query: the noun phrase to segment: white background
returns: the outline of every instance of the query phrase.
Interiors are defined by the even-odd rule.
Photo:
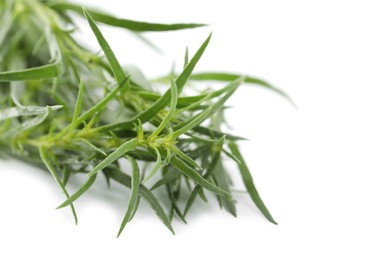
[[[168,72],[174,59],[181,67],[185,46],[189,46],[191,55],[212,30],[214,38],[196,70],[224,70],[254,75],[264,78],[288,92],[298,105],[296,110],[284,100],[271,92],[254,87],[242,87],[230,103],[236,107],[229,113],[229,121],[234,127],[234,133],[249,137],[250,141],[240,144],[263,198],[279,224],[275,226],[266,221],[252,204],[247,195],[238,195],[238,219],[219,209],[214,201],[209,205],[199,202],[188,218],[188,226],[175,221],[176,237],[170,234],[149,208],[141,206],[140,211],[119,239],[114,238],[126,208],[129,192],[115,185],[118,191],[107,190],[102,181],[76,203],[80,220],[79,227],[74,225],[68,209],[56,211],[55,207],[65,199],[50,176],[35,168],[10,160],[0,162],[0,259],[139,259],[236,259],[390,259],[389,163],[390,153],[389,95],[390,79],[390,8],[387,1],[212,1],[208,0],[188,1],[109,1],[98,2],[103,8],[126,18],[158,22],[204,22],[212,25],[207,28],[162,34],[152,33],[146,35],[166,51],[163,57],[145,47],[128,33],[103,27],[103,31],[117,53],[121,63],[136,63],[149,77]],[[97,44],[86,26],[82,26],[88,43],[96,48]],[[74,191],[83,182],[82,178],[70,182],[70,189]]]

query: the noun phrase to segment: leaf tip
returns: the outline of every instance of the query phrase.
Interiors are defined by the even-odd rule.
[[[66,201],[60,205],[56,207],[56,211],[57,210],[61,209],[67,206],[67,201]]]

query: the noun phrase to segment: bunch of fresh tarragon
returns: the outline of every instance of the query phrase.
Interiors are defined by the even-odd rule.
[[[44,167],[50,172],[67,198],[58,208],[70,207],[77,223],[74,202],[94,184],[97,177],[105,177],[108,182],[114,181],[131,188],[129,204],[118,235],[134,216],[141,200],[147,203],[170,231],[174,232],[171,224],[174,214],[183,221],[197,197],[207,202],[205,189],[214,194],[222,207],[232,214],[236,215],[235,201],[231,191],[232,182],[224,166],[224,160],[234,160],[237,164],[247,191],[255,204],[269,221],[276,223],[260,198],[246,164],[237,145],[241,138],[221,131],[225,103],[242,83],[251,83],[273,90],[286,97],[284,93],[259,79],[226,73],[192,73],[209,42],[211,35],[202,44],[190,60],[186,51],[184,69],[178,73],[163,77],[156,81],[147,80],[139,70],[126,71],[120,64],[105,38],[97,26],[96,22],[129,30],[142,37],[142,32],[178,30],[199,27],[203,24],[156,24],[117,18],[108,14],[63,1],[25,0],[0,0],[0,153],[5,156],[12,156],[24,161]],[[76,30],[75,18],[79,15],[85,17],[105,56],[96,54],[78,42],[72,33]],[[186,85],[201,81],[213,81],[226,82],[227,86],[214,90],[201,90],[195,95],[183,95]],[[76,174],[86,174],[89,179],[73,194],[69,194],[66,188],[68,181]],[[161,199],[152,192],[158,189],[165,189],[170,205],[169,214],[162,206]],[[128,160],[133,171],[126,172],[118,161]],[[162,93],[153,90],[155,84],[166,84],[166,91]],[[188,202],[179,207],[178,199]]]

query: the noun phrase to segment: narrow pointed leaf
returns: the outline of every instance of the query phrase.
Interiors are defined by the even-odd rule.
[[[232,135],[225,133],[209,128],[201,126],[197,126],[193,128],[193,131],[198,133],[204,135],[208,136],[212,138],[219,138],[225,136],[227,140],[237,141],[240,140],[246,140],[245,138],[238,136]]]
[[[214,181],[217,186],[221,188],[230,192],[230,185],[228,177],[222,164],[221,160],[220,158],[215,168],[213,176],[212,176]],[[231,214],[235,217],[237,216],[237,212],[235,204],[235,201],[231,200],[226,200],[225,198],[218,196],[219,199],[222,207],[224,208]]]
[[[170,108],[167,114],[162,121],[156,130],[152,133],[151,138],[155,137],[159,135],[169,123],[175,114],[176,107],[178,99],[178,95],[176,83],[175,84],[174,80],[171,80],[171,101]]]
[[[221,150],[225,141],[226,137],[222,136],[218,141],[216,145],[216,149],[212,149],[213,151],[211,155],[211,161],[206,170],[206,172],[202,178],[209,179],[211,175],[212,175],[217,164],[220,159]],[[201,192],[202,188],[202,186],[200,185],[196,185],[192,192],[188,201],[187,202],[184,212],[184,216],[186,216],[188,212],[195,200],[197,195]]]
[[[208,200],[204,192],[204,189],[201,188],[199,191],[199,195],[202,200],[206,203],[208,203]]]
[[[185,175],[190,178],[194,181],[202,186],[202,187],[222,196],[226,197],[228,199],[232,198],[230,194],[211,183],[207,180],[202,177],[199,173],[189,166],[183,161],[179,158],[175,156],[173,156],[170,162],[174,167],[180,171]]]
[[[141,197],[139,196],[137,196],[136,205],[135,203],[134,209],[129,219],[129,222],[133,219],[139,207]]]
[[[177,179],[179,176],[178,172],[174,170],[170,171],[166,174],[149,189],[152,191]]]
[[[189,60],[189,56],[188,47],[186,47],[185,55],[184,60],[184,69],[188,64]]]
[[[233,155],[238,158],[241,163],[239,164],[238,165],[243,181],[253,201],[258,208],[271,223],[277,224],[277,223],[273,218],[269,211],[260,197],[260,196],[254,184],[253,179],[249,170],[239,150],[237,145],[233,142],[229,142],[229,147]]]
[[[144,185],[140,184],[140,195],[142,198],[153,210],[165,226],[174,234],[174,231],[168,216],[167,215],[163,209],[161,205],[151,191],[147,189]],[[125,186],[131,188],[131,177],[117,170],[110,170],[108,173],[109,176],[116,181]]]
[[[54,106],[50,106],[42,107],[34,106],[18,107],[14,107],[1,110],[0,111],[0,122],[7,119],[16,117],[27,116],[39,115],[48,113],[49,109],[53,110],[57,110],[62,108],[62,106],[56,105]]]
[[[92,171],[88,173],[89,178],[95,175],[100,171],[110,165],[119,158],[121,157],[129,151],[135,149],[137,146],[137,141],[136,139],[132,139],[132,140],[125,142],[112,153],[105,158],[104,160],[91,170]]]
[[[80,138],[76,139],[76,141],[80,141],[87,145],[89,147],[93,150],[105,156],[107,156],[107,155],[104,151],[93,144],[88,140],[84,138]]]
[[[74,125],[78,125],[80,124],[91,117],[96,113],[104,108],[107,104],[110,101],[114,98],[126,83],[128,80],[128,78],[125,78],[121,83],[120,82],[116,88],[115,88],[106,96],[99,102],[79,117],[76,121]]]
[[[193,23],[187,24],[182,23],[174,24],[168,24],[150,23],[118,18],[100,11],[94,10],[88,8],[89,12],[95,20],[108,25],[116,27],[123,28],[133,31],[137,31],[141,32],[150,31],[158,32],[163,31],[169,31],[187,29],[195,28],[199,27],[206,26],[205,24],[197,24]],[[75,12],[81,15],[83,14],[83,10],[79,5],[67,3],[55,3],[50,5],[51,7],[58,10],[67,10]]]
[[[148,190],[145,186],[141,186],[140,191],[142,195],[142,197],[155,212],[156,214],[167,228],[174,234],[175,234],[172,226],[161,205],[153,194],[153,193]]]
[[[95,130],[98,132],[104,132],[124,127],[126,128],[133,127],[137,120],[141,120],[142,122],[146,122],[155,116],[155,115],[169,104],[171,97],[171,90],[167,90],[163,95],[146,110],[142,112],[136,116],[130,121],[123,122],[115,124],[112,124],[108,126],[103,126]],[[212,34],[209,35],[209,36],[201,46],[180,75],[176,78],[175,82],[177,87],[177,90],[180,95],[188,79],[192,73],[196,65],[202,56],[210,41]]]
[[[131,163],[133,171],[132,170],[132,175],[131,186],[132,190],[129,202],[127,211],[123,220],[119,231],[117,237],[119,237],[126,225],[129,221],[132,216],[134,216],[135,209],[137,205],[137,200],[139,195],[140,177],[139,168],[137,162],[132,158],[128,158]]]
[[[97,175],[92,175],[94,176],[89,177],[87,181],[80,187],[78,191],[71,196],[64,202],[59,206],[58,205],[57,209],[63,208],[70,205],[71,204],[76,200],[83,194],[92,186],[96,179]]]
[[[241,77],[236,80],[230,83],[227,87],[229,90],[226,94],[215,103],[210,109],[209,113],[207,113],[207,115],[202,117],[201,119],[197,119],[196,124],[195,126],[200,124],[206,120],[208,118],[220,110],[226,102],[241,84],[245,77]],[[185,129],[185,127],[189,127],[192,123],[190,121],[195,120],[190,118],[186,121],[179,124],[174,127],[175,130],[179,128],[181,128]]]
[[[133,35],[137,38],[143,43],[157,53],[161,55],[165,54],[164,53],[164,51],[157,46],[157,45],[142,34],[142,32],[134,31],[132,31]]]
[[[156,149],[156,153],[157,157],[156,161],[153,167],[147,177],[145,177],[144,181],[141,183],[145,184],[149,179],[153,177],[158,170],[162,165],[162,160],[160,152]]]
[[[41,124],[49,115],[51,111],[49,108],[48,111],[46,113],[42,114],[39,115],[31,119],[27,120],[22,123],[21,127],[16,130],[16,132],[22,132],[32,128]]]
[[[203,122],[205,118],[207,118],[208,115],[212,109],[212,107],[210,107],[210,108],[197,115],[189,122],[186,125],[172,133],[173,138],[175,138],[185,133],[198,125],[202,122]]]
[[[55,180],[60,187],[63,192],[68,199],[70,197],[63,183],[57,173],[55,168],[48,157],[46,150],[42,145],[39,149],[39,153],[42,160],[46,167],[52,175]],[[77,215],[73,204],[71,204],[71,210],[76,224],[77,226],[78,220]]]
[[[177,203],[177,200],[174,195],[172,191],[172,189],[171,185],[167,185],[167,190],[169,197],[171,201],[172,207],[174,211],[177,215],[182,221],[183,223],[187,224],[187,222]]]
[[[236,80],[237,79],[243,75],[231,73],[213,72],[205,72],[203,73],[198,73],[191,75],[191,80],[198,81],[223,81],[223,82]],[[288,100],[291,104],[295,106],[295,104],[291,98],[283,91],[275,87],[269,83],[261,79],[253,77],[247,76],[245,80],[246,83],[249,83],[257,85],[271,90],[279,94]]]
[[[189,211],[196,199],[201,188],[198,184],[192,191],[187,201],[183,214],[184,218],[188,213]]]
[[[87,18],[89,24],[100,46],[104,52],[109,63],[113,73],[116,79],[118,84],[120,84],[127,77],[124,71],[118,61],[116,57],[108,43],[99,29],[91,16],[88,11],[84,8],[83,10],[86,18]],[[130,85],[128,81],[125,81],[125,90],[129,89]]]
[[[33,80],[37,80],[53,78],[59,76],[62,72],[62,66],[60,60],[57,60],[56,62],[41,66],[22,70],[12,71],[8,71],[0,72],[0,82],[19,81]]]
[[[202,167],[197,164],[194,160],[183,152],[178,148],[176,146],[172,146],[171,149],[176,155],[177,156],[187,163],[193,167],[198,170],[202,170]]]
[[[70,171],[68,167],[65,167],[64,171],[63,169],[63,175],[62,182],[64,187],[66,187],[67,184],[70,178]]]
[[[83,98],[85,87],[85,85],[83,81],[84,80],[80,80],[79,91],[76,102],[76,104],[73,116],[71,125],[73,126],[70,128],[75,129],[73,128],[77,127],[77,120],[80,114],[82,107]]]

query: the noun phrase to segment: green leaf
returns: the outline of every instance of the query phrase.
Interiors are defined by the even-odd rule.
[[[41,158],[46,167],[52,175],[55,180],[60,187],[63,192],[68,199],[70,198],[70,197],[65,187],[65,186],[58,175],[53,164],[51,163],[49,158],[48,157],[47,151],[45,147],[41,146],[39,149],[40,158]],[[78,221],[77,215],[73,204],[71,204],[71,208],[72,212],[76,225],[77,225]]]
[[[80,124],[91,117],[96,113],[101,110],[104,109],[108,102],[112,100],[126,83],[128,80],[128,78],[125,78],[121,83],[120,82],[116,88],[115,88],[106,96],[95,105],[92,107],[78,118],[74,124],[76,126]]]
[[[214,104],[210,107],[211,109],[209,113],[197,122],[197,126],[203,122],[212,115],[219,111],[223,106],[225,103],[242,83],[244,79],[244,77],[240,77],[240,78],[228,84],[228,86],[224,89],[226,89],[230,90],[221,98]],[[181,128],[185,129],[184,128],[189,126],[194,119],[189,119],[179,124],[174,127],[175,130]]]
[[[196,199],[198,195],[198,194],[202,188],[200,187],[202,186],[197,185],[193,190],[190,195],[188,200],[187,201],[183,214],[184,218],[187,215],[192,206]]]
[[[239,136],[232,135],[225,133],[209,128],[201,126],[197,126],[193,128],[193,131],[198,133],[204,135],[208,136],[212,138],[219,138],[223,136],[226,136],[226,139],[229,140],[237,141],[240,140],[245,140],[247,139]]]
[[[209,179],[211,175],[212,175],[217,164],[220,159],[221,151],[222,148],[226,138],[225,135],[218,140],[217,144],[215,144],[216,149],[212,149],[211,157],[211,161],[208,165],[206,171],[206,172],[203,177],[205,179]],[[202,187],[201,185],[196,185],[191,194],[188,201],[187,202],[184,212],[184,216],[186,216],[189,210],[193,204],[196,198],[200,191],[201,191]]]
[[[237,157],[236,157],[228,151],[225,149],[223,149],[224,154],[226,155],[237,163],[239,164],[241,163]]]
[[[83,80],[80,80],[79,90],[76,102],[76,104],[73,116],[71,125],[71,129],[73,129],[77,127],[77,120],[80,114],[82,107],[83,97],[85,88],[85,84],[84,84]]]
[[[184,60],[184,68],[188,65],[189,57],[188,47],[186,47],[185,55]]]
[[[93,150],[103,155],[103,156],[107,156],[107,155],[104,151],[93,144],[88,140],[84,138],[78,138],[74,140],[77,141],[75,142],[79,141],[83,142],[85,144]]]
[[[213,179],[216,185],[229,192],[230,192],[230,185],[228,177],[226,174],[224,167],[223,167],[221,159],[220,158],[214,170]],[[230,213],[235,217],[237,216],[237,213],[235,205],[235,201],[231,200],[227,200],[223,197],[219,197],[222,206]]]
[[[185,67],[183,71],[176,79],[176,84],[178,87],[178,92],[181,93],[185,85],[192,73],[195,67],[202,56],[210,41],[212,36],[212,32],[210,34],[207,39],[206,39],[190,61]]]
[[[149,189],[152,191],[177,179],[179,176],[178,172],[175,170],[171,170],[166,174]]]
[[[137,196],[137,199],[135,204],[134,209],[130,217],[129,222],[133,219],[139,207],[141,197],[139,196]]]
[[[48,111],[46,113],[42,114],[39,115],[31,119],[29,119],[23,122],[20,128],[18,128],[15,132],[15,133],[19,133],[35,127],[39,125],[44,122],[44,121],[49,115],[51,111],[49,108]]]
[[[194,28],[205,26],[205,24],[193,24],[195,23],[185,24],[181,23],[175,24],[164,24],[141,22],[132,20],[124,19],[120,19],[105,13],[95,10],[88,8],[90,13],[95,20],[108,25],[116,27],[123,28],[133,31],[145,32],[146,31],[152,31],[156,32],[178,30]],[[79,5],[67,3],[55,3],[50,6],[57,10],[67,10],[75,12],[82,15],[82,9]]]
[[[153,193],[148,190],[145,186],[141,186],[140,190],[142,197],[155,212],[156,214],[167,228],[174,234],[175,234],[172,226],[168,217],[164,211],[161,205],[153,194]]]
[[[67,184],[70,178],[70,169],[67,167],[66,166],[63,170],[63,175],[62,182],[64,187],[66,187]]]
[[[175,80],[176,85],[178,94],[181,93],[188,79],[192,73],[196,65],[202,56],[210,41],[212,34],[209,35],[209,36],[201,46],[188,64],[183,71]],[[171,90],[167,90],[155,103],[145,111],[135,118],[137,118],[143,122],[147,122],[152,118],[162,109],[168,105],[171,99]]]
[[[228,84],[229,85],[225,88],[229,89],[229,91],[213,105],[209,115],[210,116],[217,112],[223,107],[225,103],[234,93],[237,89],[242,83],[245,79],[245,77],[240,77],[234,81]],[[204,118],[203,120],[205,120]]]
[[[131,163],[133,171],[132,170],[133,175],[131,183],[132,190],[129,202],[127,211],[123,220],[119,231],[117,237],[119,237],[126,225],[129,221],[134,215],[137,204],[138,197],[139,195],[140,177],[139,168],[137,162],[132,158],[128,158]]]
[[[60,61],[59,59],[54,62],[46,65],[41,66],[22,70],[10,71],[0,72],[0,82],[19,81],[33,80],[37,80],[53,78],[58,76],[63,72],[61,60]]]
[[[137,66],[133,65],[125,65],[123,68],[126,74],[131,75],[131,79],[130,83],[134,85],[135,85],[134,88],[133,88],[134,90],[136,85],[137,86],[141,88],[139,89],[150,90],[151,90],[151,84],[142,71]]]
[[[183,222],[183,223],[187,224],[187,220],[186,222],[185,217],[181,211],[177,203],[177,200],[174,195],[172,191],[172,189],[171,184],[170,184],[166,185],[166,186],[169,197],[171,201],[172,207],[174,211],[179,217]]]
[[[88,174],[89,178],[95,175],[100,171],[110,165],[119,158],[129,151],[135,149],[137,146],[137,141],[136,139],[132,139],[132,140],[125,142],[112,153],[105,158],[104,160],[91,170]]]
[[[170,134],[173,138],[175,138],[183,134],[192,129],[198,125],[205,120],[212,109],[212,107],[209,107],[209,108],[195,116],[189,121],[186,125]]]
[[[223,190],[211,183],[200,175],[199,173],[189,166],[183,161],[179,158],[175,156],[173,156],[170,162],[174,167],[180,171],[185,175],[190,178],[197,183],[202,186],[202,187],[222,196],[228,199],[231,199],[231,195],[227,192]]]
[[[223,88],[204,94],[192,96],[188,96],[180,97],[179,96],[177,106],[181,108],[180,111],[188,110],[194,107],[194,103],[200,103],[198,104],[199,106],[201,102],[207,101],[205,100],[210,100],[223,94],[231,90],[233,85],[229,84]],[[136,93],[146,99],[154,101],[158,100],[161,96],[160,95],[153,92],[141,90]]]
[[[91,16],[88,11],[84,8],[83,10],[86,18],[87,18],[89,24],[98,42],[105,54],[109,63],[113,73],[116,79],[118,84],[122,84],[120,83],[127,77],[124,71],[118,61],[116,57],[111,48],[99,29]],[[124,91],[130,88],[130,84],[126,79],[125,84],[125,86]],[[124,93],[123,90],[122,93]]]
[[[54,105],[56,106],[52,106],[40,107],[36,106],[16,107],[8,108],[1,110],[0,111],[0,122],[5,120],[7,119],[24,116],[29,116],[46,114],[51,110],[57,110],[62,108],[62,106],[58,105]]]
[[[139,193],[140,191],[140,195],[145,202],[151,207],[162,222],[174,235],[174,231],[168,216],[167,215],[164,211],[161,205],[151,191],[147,189],[144,185],[143,186],[141,183]],[[119,171],[120,170],[108,169],[111,170],[107,172],[108,176],[110,177],[121,184],[129,188],[131,188],[131,184],[132,182],[131,177]]]
[[[202,170],[202,167],[197,164],[194,160],[183,152],[177,147],[175,146],[171,146],[170,148],[176,155],[177,156],[182,159],[182,160],[186,162],[193,167],[198,170]]]
[[[229,147],[233,155],[238,158],[238,160],[242,163],[238,164],[238,165],[242,178],[247,190],[253,201],[258,208],[269,221],[275,224],[277,224],[277,223],[273,218],[269,211],[260,197],[260,196],[254,184],[253,179],[249,170],[239,150],[237,145],[233,142],[229,142]]]
[[[220,81],[224,82],[228,81],[232,81],[236,80],[242,76],[243,75],[231,73],[213,72],[203,72],[205,73],[200,73],[192,74],[190,80],[197,81]],[[255,84],[260,86],[271,90],[279,94],[285,98],[294,106],[295,106],[295,104],[291,98],[283,91],[275,87],[269,83],[261,79],[253,77],[248,76],[245,78],[245,82],[248,83]]]
[[[155,149],[155,152],[157,156],[156,162],[150,172],[147,177],[146,176],[142,183],[145,184],[149,179],[153,177],[158,170],[162,165],[162,160],[160,152],[159,153],[158,149]]]
[[[8,4],[4,7],[0,6],[1,7],[5,9],[3,14],[1,15],[0,24],[0,46],[4,46],[3,44],[5,40],[9,34],[11,30],[14,18],[12,11],[13,7],[14,9],[14,5],[12,2],[8,1]]]
[[[141,160],[149,162],[153,162],[155,161],[155,157],[148,151],[143,150],[139,149],[135,149],[126,153],[130,156],[137,160]]]
[[[63,208],[71,204],[76,200],[83,194],[92,186],[96,179],[97,175],[92,175],[94,176],[89,177],[86,183],[83,184],[82,187],[80,187],[78,191],[71,196],[59,206],[58,205],[57,209]]]
[[[135,31],[131,31],[133,35],[137,38],[143,43],[157,53],[161,55],[165,54],[164,53],[163,50],[162,50],[154,43],[143,35],[142,32]]]
[[[147,122],[170,103],[171,97],[171,90],[167,90],[163,95],[146,110],[142,112],[136,116],[130,121],[123,122],[109,125],[100,127],[95,130],[98,132],[104,132],[119,128],[125,127],[126,128],[133,127],[135,123],[139,120],[143,122]],[[201,46],[188,64],[180,75],[176,78],[175,82],[177,87],[177,90],[180,95],[185,85],[193,70],[203,54],[208,45],[212,35],[211,33],[209,36]]]
[[[164,129],[169,123],[174,116],[178,99],[178,95],[177,88],[176,84],[172,78],[171,83],[171,101],[170,108],[167,114],[162,121],[158,127],[152,134],[150,137],[151,139],[158,136]]]

